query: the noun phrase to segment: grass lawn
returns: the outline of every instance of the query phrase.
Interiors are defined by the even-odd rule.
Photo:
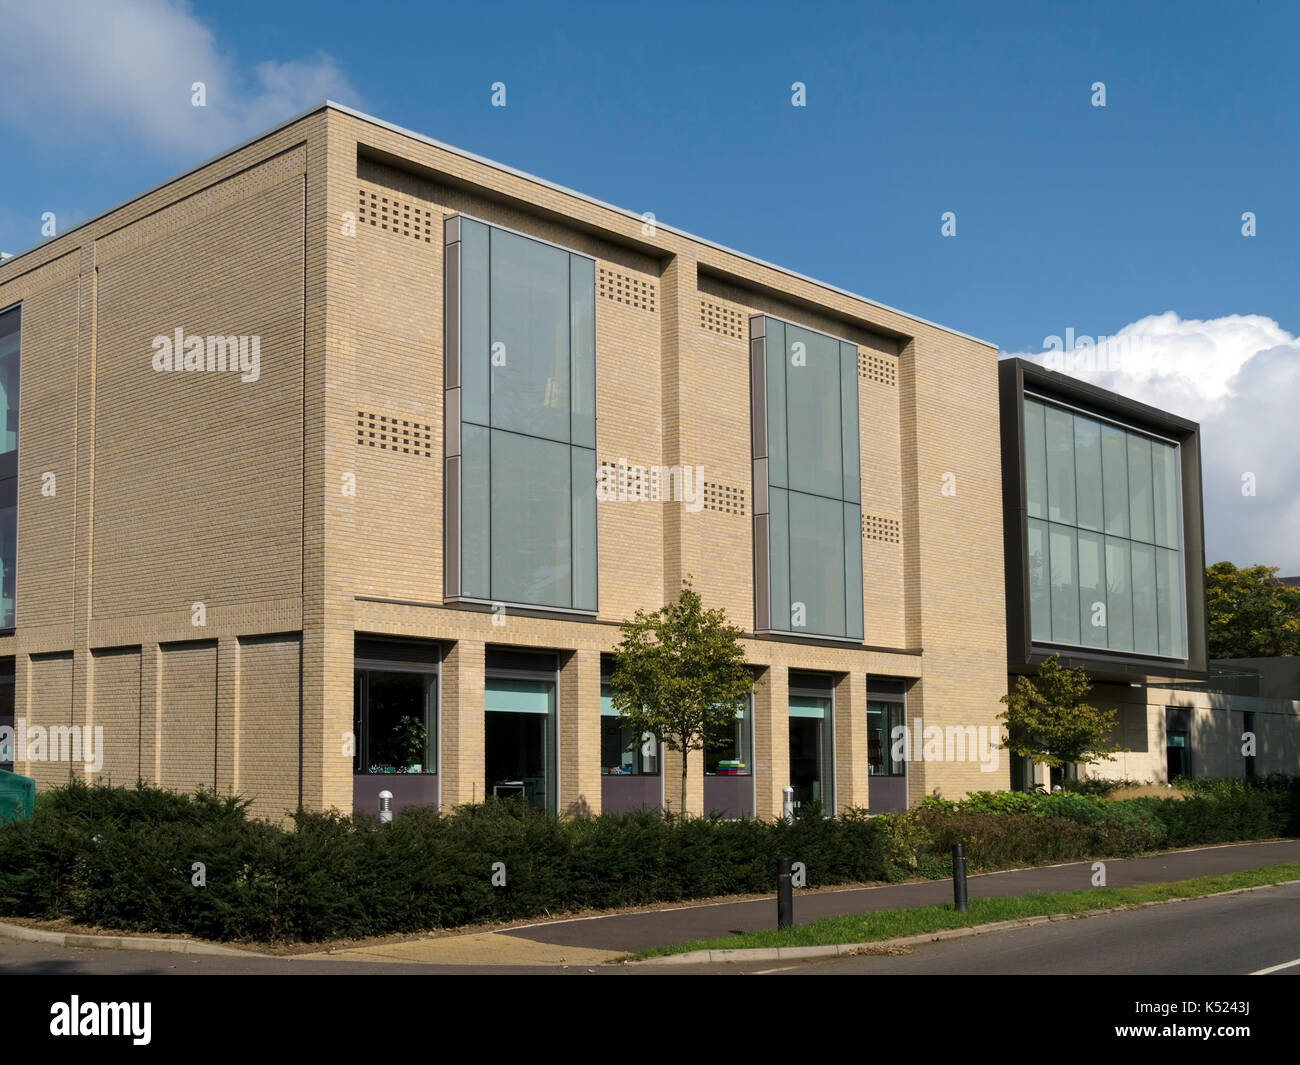
[[[957,913],[951,905],[881,911],[828,918],[786,930],[770,929],[713,940],[689,942],[642,952],[632,957],[641,958],[682,953],[694,950],[817,946],[868,942],[1027,917],[1079,913],[1091,910],[1124,908],[1147,902],[1200,897],[1224,891],[1300,879],[1300,861],[1287,864],[1168,883],[1121,888],[1096,888],[1060,893],[1041,893],[1002,898],[970,898],[968,914]]]

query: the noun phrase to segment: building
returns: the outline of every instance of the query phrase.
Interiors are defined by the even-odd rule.
[[[1004,359],[1000,366],[1009,672],[1031,674],[1048,655],[1059,654],[1063,665],[1086,668],[1094,681],[1093,705],[1119,709],[1115,739],[1127,750],[1087,768],[1088,775],[1144,782],[1167,782],[1178,776],[1248,777],[1273,772],[1295,773],[1300,764],[1300,704],[1279,687],[1249,693],[1212,676],[1207,661],[1204,531],[1199,427],[1194,423],[1019,359]],[[1021,764],[1012,775],[1014,784],[1031,785],[1034,768]],[[1052,783],[1039,769],[1036,783]]]
[[[829,808],[897,809],[922,796],[1007,786],[1007,764],[985,748],[1008,683],[997,347],[328,103],[0,265],[0,387],[8,419],[0,461],[1,666],[11,670],[16,769],[48,787],[73,775],[247,794],[267,817],[294,807],[374,810],[381,790],[402,804],[455,805],[513,792],[565,814],[657,806],[681,767],[673,755],[620,731],[603,686],[621,620],[675,597],[684,577],[743,629],[756,689],[731,746],[691,760],[689,809],[772,815],[781,812],[784,786]],[[888,740],[903,722],[916,731],[904,762]]]

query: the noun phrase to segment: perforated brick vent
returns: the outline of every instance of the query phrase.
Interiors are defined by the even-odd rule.
[[[863,514],[862,519],[862,532],[865,539],[886,543],[900,544],[900,524],[897,520],[876,516]]]
[[[729,514],[743,516],[746,512],[746,490],[742,487],[719,484],[705,481],[703,509]]]
[[[656,286],[654,282],[621,273],[601,266],[598,270],[598,294],[603,297],[634,308],[651,312],[656,311]]]
[[[439,229],[442,215],[434,210],[424,208],[387,196],[361,189],[359,195],[358,221],[384,231],[427,244],[439,238]]]
[[[859,350],[858,363],[860,376],[893,388],[897,383],[897,368],[895,360]]]
[[[432,458],[432,426],[411,420],[359,411],[357,417],[357,446],[366,446],[419,457]]]
[[[745,318],[741,311],[702,298],[700,302],[700,323],[702,328],[732,338],[745,339]]]

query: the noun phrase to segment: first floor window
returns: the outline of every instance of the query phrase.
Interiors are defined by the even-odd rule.
[[[355,741],[354,772],[360,774],[431,774],[436,772],[436,674],[402,670],[360,669],[355,672],[354,725]]]

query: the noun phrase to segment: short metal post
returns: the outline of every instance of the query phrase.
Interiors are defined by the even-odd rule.
[[[383,790],[378,794],[379,806],[379,813],[380,821],[384,823],[390,823],[392,820],[392,804],[393,794],[387,790]]]
[[[968,912],[967,878],[964,845],[956,842],[952,846],[953,868],[954,902],[956,912],[963,913]]]
[[[794,802],[794,794],[795,790],[792,785],[783,787],[783,816],[789,819],[793,818],[795,809]]]
[[[793,859],[788,856],[779,856],[778,861],[777,886],[778,916],[778,928],[787,928],[792,927],[794,922],[792,873]]]

